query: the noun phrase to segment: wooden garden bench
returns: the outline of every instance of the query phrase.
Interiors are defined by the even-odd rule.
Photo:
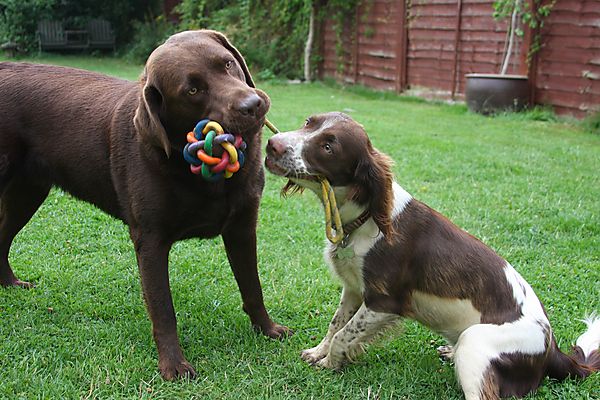
[[[89,47],[93,49],[111,49],[115,50],[115,35],[110,22],[103,19],[93,19],[88,22],[87,27],[88,39]]]
[[[68,47],[67,37],[61,21],[42,20],[38,24],[37,32],[38,46],[39,51],[48,50],[67,49]]]

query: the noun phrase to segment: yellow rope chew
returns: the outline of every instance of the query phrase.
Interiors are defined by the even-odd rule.
[[[275,134],[279,133],[279,131],[269,120],[265,118],[265,126],[266,126]]]
[[[322,190],[322,198],[325,210],[326,224],[326,235],[329,241],[336,245],[342,241],[344,237],[344,233],[342,224],[334,193],[328,180],[324,177],[318,177]],[[265,119],[265,125],[275,134],[279,133],[279,130],[267,119]]]
[[[344,233],[340,216],[336,201],[335,195],[328,180],[324,177],[319,177],[322,190],[322,198],[325,210],[326,226],[326,236],[330,242],[336,245],[342,241],[344,237]]]

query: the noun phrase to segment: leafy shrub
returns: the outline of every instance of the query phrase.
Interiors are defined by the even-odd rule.
[[[51,17],[53,8],[58,0],[0,0],[0,39],[2,42],[9,41],[17,43],[22,50],[29,50],[35,48],[36,41],[35,34],[37,27],[37,21]]]
[[[595,134],[600,135],[600,112],[595,112],[597,113],[592,114],[585,119],[583,121],[583,126],[585,130]]]
[[[167,21],[162,15],[154,19],[150,18],[144,22],[134,21],[134,32],[132,40],[125,55],[128,60],[137,63],[144,63],[152,51],[171,35],[175,32],[175,26]]]
[[[157,0],[105,0],[101,1],[93,0],[0,0],[0,41],[14,41],[24,50],[31,50],[35,48],[36,42],[36,32],[38,22],[44,19],[61,20],[66,28],[82,28],[87,21],[93,18],[103,18],[110,21],[115,31],[118,43],[125,43],[130,39],[134,32],[135,21],[143,20],[145,14],[155,12],[160,9],[161,2]]]
[[[290,78],[302,76],[302,55],[307,34],[311,0],[289,0],[284,2],[276,0],[183,0],[177,8],[181,18],[180,29],[196,29],[205,28],[219,30],[226,34],[229,38],[244,55],[251,68],[255,71],[269,70],[268,75],[273,74]]]
[[[103,18],[111,22],[116,34],[117,43],[128,43],[134,33],[135,22],[144,20],[147,15],[155,15],[160,9],[162,2],[157,0],[55,0],[58,4],[54,9],[54,17],[57,19],[82,27],[87,20],[94,18]]]
[[[521,115],[523,120],[527,120],[549,122],[554,122],[558,121],[558,118],[554,112],[551,106],[547,105],[537,105],[530,109],[529,109],[522,113],[517,113]]]

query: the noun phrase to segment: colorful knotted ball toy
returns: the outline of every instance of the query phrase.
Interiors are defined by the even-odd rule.
[[[197,123],[194,129],[186,135],[188,143],[184,148],[183,153],[184,158],[190,165],[191,172],[195,174],[201,174],[204,179],[213,182],[225,178],[230,178],[243,166],[245,157],[243,152],[247,146],[240,134],[236,135],[224,132],[222,126],[217,122],[204,119]],[[218,149],[217,146],[223,149]]]

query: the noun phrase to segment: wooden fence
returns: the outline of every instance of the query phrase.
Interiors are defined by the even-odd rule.
[[[464,75],[468,73],[498,73],[505,46],[506,24],[496,22],[492,17],[492,0],[365,0],[352,15],[346,16],[341,23],[334,17],[324,20],[320,29],[320,51],[322,59],[319,69],[320,77],[332,77],[345,83],[360,84],[377,89],[401,92],[409,90],[413,93],[445,98],[463,98],[465,83]],[[527,52],[535,34],[528,29],[517,45],[517,51],[508,73],[526,74],[530,77],[532,99],[535,103],[551,105],[557,113],[583,117],[592,112],[600,111],[600,0],[558,0],[541,31],[541,48],[528,63]]]

